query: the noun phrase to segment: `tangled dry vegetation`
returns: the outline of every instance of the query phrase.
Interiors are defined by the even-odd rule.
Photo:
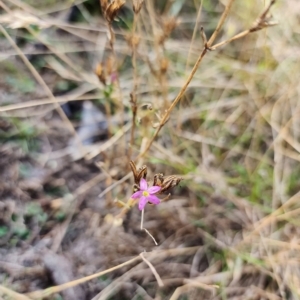
[[[122,1],[63,1],[1,0],[0,29],[0,87],[0,299],[104,299],[172,299],[300,299],[299,236],[299,168],[300,136],[299,125],[300,66],[299,61],[300,5],[298,0],[291,0],[281,3],[260,0],[250,1],[217,0],[213,1]],[[180,177],[164,177],[173,188],[169,199],[156,206],[147,205],[143,225],[157,241],[158,247],[144,230],[140,229],[141,214],[131,198],[134,181],[130,168],[131,159],[140,167],[146,163],[149,179],[156,174],[175,175]],[[136,175],[139,179],[145,175],[137,169]]]

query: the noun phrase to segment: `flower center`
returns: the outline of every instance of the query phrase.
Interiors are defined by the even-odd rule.
[[[149,192],[147,191],[143,191],[143,196],[148,197],[149,196]]]

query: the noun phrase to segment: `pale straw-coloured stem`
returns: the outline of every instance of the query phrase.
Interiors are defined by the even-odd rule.
[[[78,279],[69,282],[56,286],[48,288],[44,290],[39,291],[35,291],[28,294],[26,295],[32,299],[41,299],[49,296],[55,293],[58,293],[68,288],[73,287],[86,282],[104,275],[121,268],[141,259],[140,255],[135,257],[123,263],[111,268],[91,275]]]
[[[144,253],[140,253],[140,255],[145,263],[148,265],[153,274],[156,279],[158,284],[160,287],[164,286],[164,284],[160,276],[157,272],[156,270],[149,260],[148,260],[144,257]]]
[[[158,244],[155,239],[146,228],[143,227],[144,219],[144,210],[143,208],[141,215],[141,230],[143,230],[151,237],[157,247]]]

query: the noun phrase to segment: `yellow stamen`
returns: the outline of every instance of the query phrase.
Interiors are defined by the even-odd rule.
[[[143,191],[143,196],[148,197],[149,196],[149,192],[147,191]]]

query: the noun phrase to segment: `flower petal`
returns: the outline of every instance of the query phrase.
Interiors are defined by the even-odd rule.
[[[143,210],[146,205],[148,201],[147,202],[147,197],[142,196],[140,199],[139,204],[139,210]]]
[[[148,191],[150,194],[154,194],[161,190],[161,187],[157,186],[153,186],[149,188]]]
[[[142,191],[138,191],[134,193],[131,197],[131,198],[136,199],[141,197],[142,195]]]
[[[154,195],[151,195],[147,197],[147,200],[153,204],[158,205],[160,203],[160,199]]]
[[[147,181],[143,178],[141,178],[140,183],[140,188],[142,191],[147,190],[148,186]]]

